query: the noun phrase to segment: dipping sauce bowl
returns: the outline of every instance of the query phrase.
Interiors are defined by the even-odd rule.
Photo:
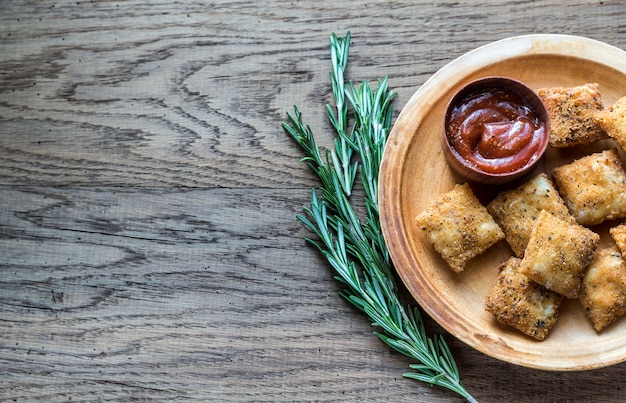
[[[448,162],[457,173],[466,179],[485,184],[503,184],[519,178],[530,171],[542,157],[547,147],[550,133],[550,118],[542,101],[534,91],[519,81],[503,77],[485,77],[472,82],[461,88],[451,99],[446,109],[442,130],[444,153]]]

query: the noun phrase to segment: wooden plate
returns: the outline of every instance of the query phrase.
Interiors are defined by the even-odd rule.
[[[513,254],[507,244],[501,242],[471,261],[463,273],[458,274],[451,271],[416,226],[413,218],[439,195],[452,189],[454,184],[463,182],[448,166],[444,157],[439,138],[445,105],[454,92],[468,82],[483,76],[504,76],[520,80],[534,89],[551,86],[573,86],[593,82],[599,83],[605,105],[610,105],[626,93],[626,51],[588,38],[562,35],[531,35],[506,39],[475,49],[446,65],[421,86],[401,112],[391,132],[384,155],[379,180],[379,201],[383,232],[398,273],[408,289],[424,310],[451,334],[476,349],[495,358],[519,365],[546,370],[583,370],[608,366],[626,360],[626,316],[597,334],[577,300],[568,300],[563,307],[556,325],[546,340],[539,342],[511,328],[499,325],[484,309],[484,300],[495,280],[499,264]],[[607,140],[593,145],[565,151],[549,150],[531,176],[543,170],[550,175],[553,167],[594,151],[615,146]],[[473,187],[480,198],[486,201],[502,188]],[[611,242],[606,227],[594,228],[601,233],[602,243]]]

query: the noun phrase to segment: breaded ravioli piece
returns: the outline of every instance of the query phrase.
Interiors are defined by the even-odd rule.
[[[427,208],[416,217],[416,223],[425,233],[429,241],[454,272],[461,272],[469,260],[482,253],[494,244],[504,238],[503,232],[476,197],[468,184],[456,184],[454,189],[440,196]]]
[[[546,174],[542,173],[514,189],[504,191],[498,194],[487,206],[489,212],[505,233],[506,240],[517,257],[523,256],[533,228],[541,211],[545,210],[569,222],[575,222],[574,217],[569,213],[568,209],[553,183]]]
[[[599,126],[606,132],[609,137],[613,138],[623,151],[626,151],[626,95],[617,101],[616,103],[602,111],[599,112],[594,116]]]
[[[538,89],[537,93],[542,100],[547,110],[551,120],[551,131],[549,143],[552,147],[560,148],[591,143],[608,136],[594,118],[596,113],[604,109],[598,83],[588,83],[580,86],[570,87],[555,87]]]
[[[626,223],[623,223],[609,229],[609,232],[621,252],[625,260],[626,258]]]
[[[586,314],[591,320],[596,331],[600,331],[626,313],[626,263],[616,245],[598,250],[583,279],[581,291],[580,300],[585,309]]]
[[[520,272],[541,285],[568,298],[577,298],[580,289],[582,276],[593,258],[600,239],[598,234],[578,224],[568,222],[544,210],[539,215],[530,237],[528,245],[520,265]]]
[[[529,336],[541,341],[545,339],[557,321],[559,307],[563,299],[561,295],[548,290],[544,287],[531,281],[528,277],[519,272],[520,258],[512,257],[501,265],[498,276],[490,293],[485,299],[485,310],[491,313],[499,323],[513,327]]]
[[[582,225],[595,225],[607,220],[615,219],[626,216],[626,172],[621,163],[616,149],[610,149],[583,157],[569,164],[558,167],[553,170],[553,176],[557,186],[571,214],[575,217],[577,222]]]

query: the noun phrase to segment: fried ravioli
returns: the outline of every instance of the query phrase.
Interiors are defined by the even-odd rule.
[[[440,196],[425,210],[416,217],[416,223],[424,232],[436,251],[440,253],[443,258],[454,272],[461,272],[469,260],[482,253],[494,244],[504,238],[504,233],[489,214],[487,210],[478,200],[467,183],[461,185],[457,184],[454,189]]]
[[[570,87],[555,87],[538,89],[537,93],[542,100],[550,116],[551,122],[550,146],[560,148],[591,143],[608,136],[594,118],[596,113],[604,109],[598,83],[589,83],[580,86]]]
[[[522,257],[528,243],[532,230],[541,211],[545,210],[569,222],[575,222],[574,218],[569,212],[564,202],[554,185],[545,174],[541,173],[529,181],[514,189],[501,192],[486,206],[489,212],[505,233],[506,240],[517,257]]]
[[[596,331],[600,331],[626,313],[626,263],[617,247],[613,246],[599,250],[586,272],[582,284],[580,300],[585,309],[586,314],[591,320]]]
[[[569,164],[558,167],[553,170],[553,176],[557,186],[571,214],[575,217],[577,222],[582,225],[595,225],[607,220],[614,219],[626,216],[626,172],[621,163],[616,149],[611,149],[583,157]]]
[[[579,292],[584,271],[593,258],[600,239],[599,235],[583,226],[565,221],[543,210],[539,215],[530,237],[529,242],[520,266],[520,272],[536,282],[551,290],[569,298],[576,298]]]
[[[609,232],[621,252],[623,257],[626,259],[626,222],[616,226],[609,229]]]
[[[606,132],[608,136],[615,140],[622,150],[626,152],[626,96],[621,98],[614,104],[603,111],[599,112],[594,116],[599,126]]]
[[[498,276],[490,293],[485,299],[485,310],[491,313],[502,324],[511,326],[531,337],[541,341],[545,339],[557,321],[559,307],[563,299],[561,295],[548,290],[542,286],[533,282],[526,276],[519,272],[520,258],[512,257],[501,265]]]

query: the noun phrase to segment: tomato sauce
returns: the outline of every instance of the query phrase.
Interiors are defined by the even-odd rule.
[[[514,91],[499,89],[484,89],[468,95],[453,106],[446,117],[447,137],[453,149],[464,159],[482,171],[495,174],[512,172],[521,169],[540,157],[538,152],[541,147],[546,128],[544,123],[530,106]]]

